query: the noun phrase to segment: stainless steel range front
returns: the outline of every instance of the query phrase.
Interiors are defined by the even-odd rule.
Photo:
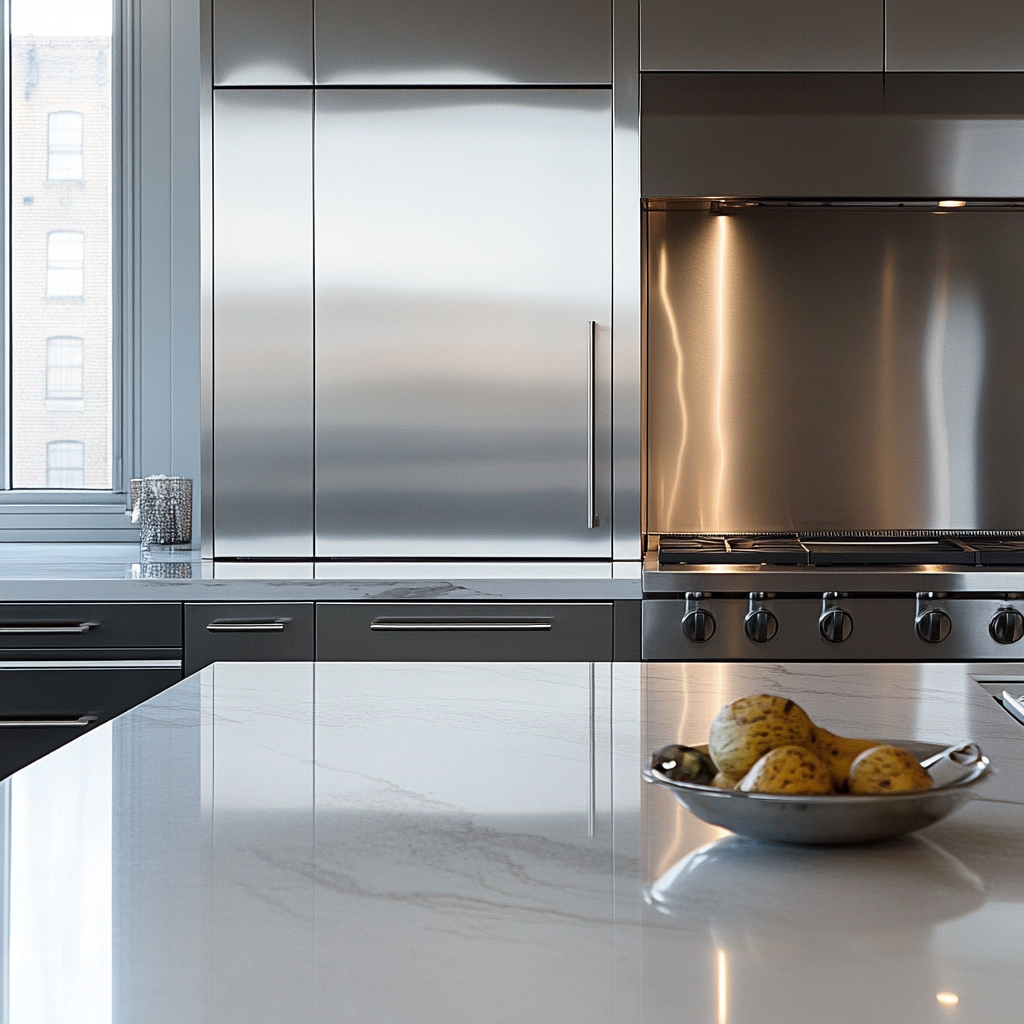
[[[646,555],[644,578],[643,654],[646,659],[689,660],[741,660],[984,661],[1018,657],[1024,642],[1024,537],[981,535],[835,536],[785,535],[659,537]]]

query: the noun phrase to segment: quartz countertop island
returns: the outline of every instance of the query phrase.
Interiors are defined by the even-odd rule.
[[[976,680],[1024,679],[1023,666],[658,664],[220,664],[209,668],[21,771],[3,786],[8,834],[4,914],[8,1020],[198,1024],[338,1022],[365,1024],[596,1024],[821,1024],[1019,1021],[1024,962],[1024,731],[983,690]],[[980,742],[999,772],[956,816],[903,840],[852,848],[799,848],[749,842],[697,820],[662,789],[641,784],[644,754],[669,741],[701,741],[722,703],[761,690],[794,697],[820,723],[840,734]]]

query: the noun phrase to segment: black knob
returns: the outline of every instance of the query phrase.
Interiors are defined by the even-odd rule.
[[[949,616],[942,610],[933,608],[923,612],[916,618],[916,630],[921,639],[932,644],[944,641],[950,633],[951,623]]]
[[[989,631],[991,636],[997,643],[1005,645],[1017,643],[1024,635],[1024,616],[1014,607],[999,608],[989,625]]]
[[[698,608],[685,614],[682,620],[682,626],[685,636],[691,641],[697,643],[707,642],[713,635],[717,624],[712,614],[705,609]]]
[[[853,620],[851,614],[840,608],[832,608],[823,612],[819,619],[819,627],[821,635],[827,642],[837,644],[846,641],[853,632]]]
[[[778,628],[778,620],[772,612],[764,608],[757,608],[748,612],[745,618],[745,632],[749,639],[756,643],[765,643],[769,641],[776,635]]]

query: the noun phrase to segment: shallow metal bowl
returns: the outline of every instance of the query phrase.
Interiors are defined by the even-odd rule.
[[[691,783],[671,781],[647,768],[642,772],[646,781],[669,788],[680,802],[698,818],[741,835],[773,842],[822,845],[844,845],[888,839],[916,831],[947,817],[974,796],[974,787],[992,771],[989,760],[980,750],[967,775],[956,783],[931,789],[880,795],[789,796],[740,792]],[[906,740],[879,739],[877,743],[899,746],[923,760],[946,749],[946,745]],[[690,745],[706,753],[707,745]]]

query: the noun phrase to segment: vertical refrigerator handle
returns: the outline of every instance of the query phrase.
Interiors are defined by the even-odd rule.
[[[592,529],[598,525],[596,513],[596,454],[595,450],[596,416],[596,360],[597,322],[592,320],[589,324],[588,345],[588,466],[587,497],[588,501],[587,528]]]

